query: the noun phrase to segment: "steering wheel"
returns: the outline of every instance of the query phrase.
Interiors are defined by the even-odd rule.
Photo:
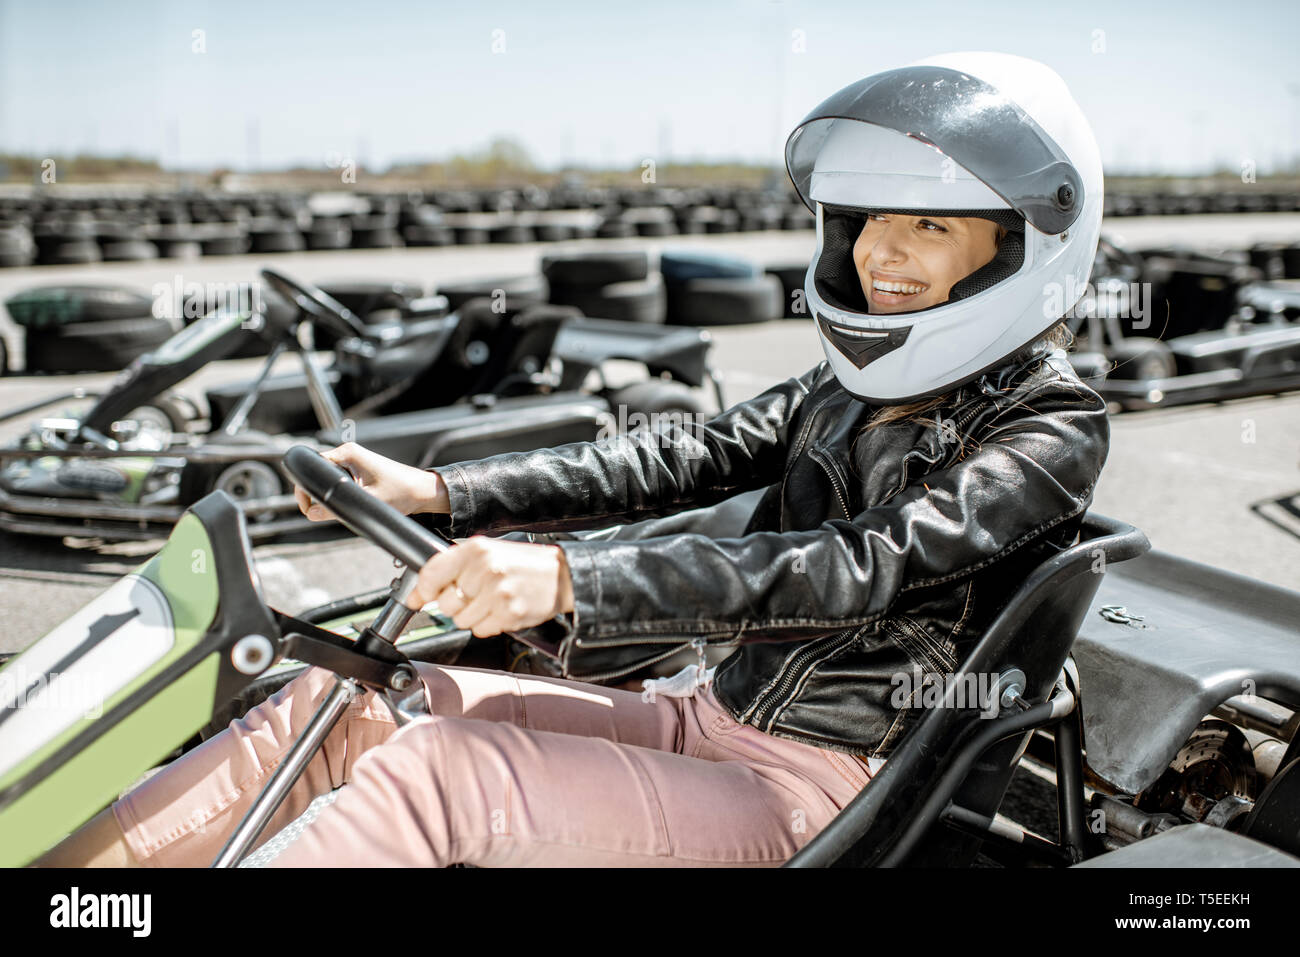
[[[275,290],[340,338],[366,337],[367,332],[364,323],[346,307],[316,287],[300,283],[271,268],[263,268],[260,275]]]
[[[295,445],[284,454],[283,463],[290,475],[317,501],[332,510],[343,525],[386,551],[411,570],[418,572],[434,554],[458,546],[439,533],[428,530],[361,488],[346,471],[307,446]],[[518,631],[504,632],[508,637],[535,648],[544,645],[558,648],[558,632],[563,630],[562,616],[558,616],[550,621]]]
[[[330,509],[344,526],[387,551],[409,568],[418,572],[435,553],[453,548],[454,544],[442,535],[428,530],[360,487],[346,471],[307,446],[295,445],[284,454],[283,464],[290,475],[318,502]]]

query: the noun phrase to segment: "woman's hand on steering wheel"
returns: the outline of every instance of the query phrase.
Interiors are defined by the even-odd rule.
[[[449,513],[450,507],[446,486],[436,472],[417,469],[394,461],[353,443],[347,443],[321,454],[324,458],[349,471],[365,490],[404,515],[420,513]],[[316,503],[302,487],[295,485],[294,494],[298,505],[303,514],[312,521],[322,521],[335,517],[328,509]]]
[[[407,467],[350,443],[322,454],[306,446],[294,446],[285,453],[284,466],[296,482],[295,495],[302,511],[313,519],[328,517],[325,504],[334,505],[343,524],[387,551],[410,570],[417,570],[417,581],[404,602],[415,610],[432,601],[459,626],[479,637],[526,630],[574,609],[572,581],[564,552],[559,546],[501,541],[476,535],[459,545],[403,516],[414,511],[449,511],[446,488],[437,474]],[[314,506],[313,497],[324,503]]]
[[[505,541],[476,535],[453,548],[435,555],[421,569],[417,584],[406,600],[407,606],[416,609],[435,601],[442,612],[452,617],[456,627],[471,630],[476,637],[486,637],[533,627],[574,609],[571,574],[563,551],[559,546]]]

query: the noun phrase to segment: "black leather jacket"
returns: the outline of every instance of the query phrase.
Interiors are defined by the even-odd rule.
[[[439,467],[452,502],[449,530],[455,536],[522,529],[553,533],[643,519],[712,503],[749,489],[767,487],[743,536],[718,539],[694,533],[633,540],[585,540],[566,534],[530,534],[526,539],[559,543],[571,568],[576,611],[564,625],[531,630],[529,642],[559,656],[568,675],[591,680],[674,654],[695,638],[740,645],[716,670],[714,692],[736,720],[772,734],[856,754],[884,757],[920,714],[897,697],[898,674],[952,673],[1031,568],[1074,541],[1108,451],[1109,425],[1104,400],[1079,380],[1062,351],[1040,342],[961,389],[925,423],[897,422],[864,432],[874,408],[847,394],[825,362],[706,422],[640,441],[616,438]]]

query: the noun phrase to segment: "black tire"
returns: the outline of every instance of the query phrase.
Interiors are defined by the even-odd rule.
[[[783,291],[780,280],[774,276],[764,275],[743,279],[693,279],[681,284],[678,290],[670,290],[668,322],[681,325],[699,326],[759,323],[778,318],[782,315],[782,303]]]
[[[474,225],[459,225],[454,227],[457,245],[474,245],[485,244],[490,241],[490,234],[487,228]]]
[[[352,248],[357,249],[399,248],[405,245],[395,228],[361,229],[354,227],[352,235]]]
[[[662,252],[659,258],[659,269],[666,283],[671,285],[694,279],[713,278],[752,278],[762,274],[754,264],[741,259],[697,252]]]
[[[25,267],[35,261],[37,253],[36,246],[28,229],[24,226],[0,226],[0,267]]]
[[[542,272],[553,285],[571,287],[588,287],[643,280],[649,276],[649,256],[643,251],[627,251],[583,255],[549,256],[542,259]]]
[[[790,230],[815,229],[815,216],[804,207],[800,206],[785,213],[781,221],[781,229]]]
[[[706,232],[711,234],[736,232],[740,230],[740,216],[735,210],[725,209],[720,211],[716,218],[705,220]]]
[[[60,243],[54,247],[48,258],[43,257],[42,261],[47,264],[56,265],[88,264],[102,261],[102,255],[98,245],[93,239],[80,239]]]
[[[645,280],[611,283],[600,287],[551,285],[551,300],[553,304],[573,306],[581,310],[587,317],[656,324],[664,323],[667,312],[667,297],[663,282],[657,277]]]
[[[802,290],[809,264],[776,265],[767,267],[766,272],[778,278],[783,286],[783,317],[793,319],[807,319],[812,317]]]
[[[439,285],[435,292],[448,298],[450,310],[455,311],[471,299],[494,296],[499,289],[504,295],[506,307],[511,309],[548,302],[549,287],[544,277],[538,275],[469,281]]]
[[[241,255],[248,251],[249,242],[248,238],[241,234],[222,234],[202,238],[201,243],[204,256]]]
[[[1260,270],[1266,280],[1283,279],[1285,270],[1283,252],[1285,245],[1280,243],[1258,243],[1249,248],[1248,253],[1251,265]]]
[[[674,221],[654,220],[645,220],[635,223],[636,233],[641,236],[652,237],[659,237],[675,235],[679,232]]]
[[[413,224],[403,228],[403,237],[408,247],[431,247],[451,245],[455,244],[455,231],[450,227],[442,225]]]
[[[1282,266],[1282,278],[1291,279],[1300,279],[1300,244],[1292,244],[1283,248],[1281,252]]]
[[[251,236],[251,251],[255,253],[270,253],[293,252],[305,250],[305,242],[300,232],[296,228],[286,227],[287,228],[254,232]]]
[[[696,416],[709,414],[711,409],[702,392],[679,382],[664,379],[652,378],[613,391],[607,397],[616,418],[620,418],[619,406],[624,406],[628,417],[638,412],[648,416],[657,413],[688,412]]]
[[[1109,378],[1121,380],[1140,380],[1169,377],[1177,374],[1177,363],[1174,354],[1164,342],[1153,340],[1130,340],[1113,345],[1108,350],[1107,355],[1115,365],[1108,374]]]
[[[176,433],[186,433],[189,423],[197,417],[198,411],[190,402],[177,393],[164,393],[143,404],[140,408],[149,408],[156,409],[167,421],[172,431]]]
[[[160,240],[156,242],[158,248],[159,258],[187,260],[198,259],[204,254],[201,243],[195,240]]]
[[[152,297],[138,290],[123,286],[59,284],[26,289],[9,298],[4,304],[14,322],[31,330],[35,330],[69,324],[121,319],[131,319],[151,315],[154,301]]]
[[[534,234],[530,227],[517,224],[511,224],[495,227],[490,230],[490,238],[493,243],[515,244],[526,243],[534,241]]]
[[[566,241],[575,238],[575,227],[569,224],[561,223],[539,223],[533,226],[537,241],[546,242]]]
[[[101,248],[102,259],[106,262],[145,261],[159,258],[159,251],[157,246],[145,240],[131,239],[105,243]]]
[[[84,372],[119,371],[139,356],[155,349],[175,333],[169,320],[146,317],[66,324],[53,329],[29,331],[26,337],[26,372]]]
[[[181,504],[187,507],[213,491],[218,481],[229,472],[251,464],[265,469],[269,474],[273,474],[278,485],[278,489],[270,487],[268,478],[267,492],[273,495],[288,491],[291,487],[290,482],[278,468],[250,456],[248,460],[229,462],[203,462],[187,461],[182,469],[178,493]],[[241,433],[236,437],[223,440],[223,445],[236,441],[240,444],[246,444],[257,449],[263,448],[270,440],[265,434],[249,430]],[[237,501],[241,497],[236,490],[231,493]]]
[[[609,220],[602,223],[596,230],[596,237],[601,238],[628,238],[637,236],[635,225],[629,222],[621,220]]]

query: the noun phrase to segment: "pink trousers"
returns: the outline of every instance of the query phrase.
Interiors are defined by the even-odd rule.
[[[259,839],[259,845],[301,814],[317,796],[349,784],[276,860],[274,866],[444,866],[459,862],[487,866],[775,866],[785,861],[830,821],[869,781],[868,769],[850,755],[770,735],[734,721],[711,693],[699,688],[691,698],[665,697],[549,677],[416,663],[433,713],[397,729],[383,702],[368,692],[354,700]],[[145,867],[208,866],[334,683],[333,673],[312,667],[267,701],[121,798],[111,808],[133,854]]]

